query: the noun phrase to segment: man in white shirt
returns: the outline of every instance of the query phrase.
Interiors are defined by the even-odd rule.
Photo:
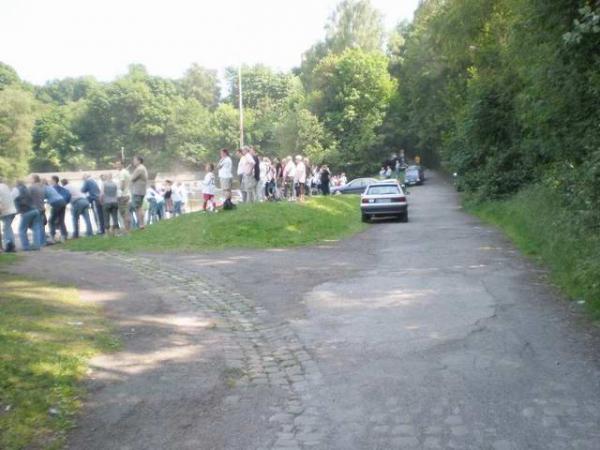
[[[304,200],[304,196],[305,192],[307,175],[306,171],[306,167],[304,163],[302,155],[297,155],[296,160],[295,181],[298,187],[299,198],[302,203]]]
[[[288,201],[295,199],[295,186],[294,186],[296,174],[296,165],[295,165],[292,157],[288,156],[285,160],[286,161],[283,172],[284,184],[284,197],[288,199]]]
[[[228,150],[224,148],[220,150],[220,160],[217,167],[218,169],[218,175],[221,188],[225,199],[225,203],[231,203],[232,189],[232,161]]]
[[[242,188],[241,186],[243,201],[253,203],[256,199],[256,186],[257,182],[254,176],[254,169],[255,161],[248,147],[241,149],[243,155],[240,161],[240,166],[242,166]]]
[[[17,211],[14,204],[14,200],[8,185],[0,181],[0,220],[4,229],[4,249],[8,252],[14,252],[16,248],[15,245],[15,239],[12,227],[12,223],[16,215]],[[0,231],[0,254],[2,251],[2,234]]]

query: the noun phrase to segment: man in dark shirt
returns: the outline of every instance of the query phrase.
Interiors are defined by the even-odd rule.
[[[100,200],[100,196],[101,192],[99,187],[96,181],[87,173],[84,177],[84,183],[81,190],[84,194],[87,194],[87,198],[90,204],[98,229],[99,234],[104,234],[105,230],[104,221],[104,216],[102,206]]]
[[[62,198],[64,201],[64,205],[56,207],[53,206],[50,221],[50,233],[53,240],[57,229],[60,230],[61,236],[63,241],[67,239],[68,235],[65,221],[66,205],[70,203],[71,197],[69,191],[59,184],[59,177],[55,175],[52,178],[50,189],[54,189]]]
[[[33,201],[33,206],[39,211],[40,215],[41,223],[40,227],[41,243],[42,246],[46,245],[46,237],[45,228],[47,221],[45,210],[45,188],[41,181],[40,177],[34,174],[32,177],[32,183],[29,189],[31,197]]]
[[[34,202],[29,189],[22,181],[19,181],[13,190],[12,195],[17,212],[21,215],[21,220],[19,226],[19,236],[24,251],[33,250],[39,250],[42,244],[41,231],[42,230],[40,213],[38,209],[34,206]],[[33,246],[31,246],[27,235],[28,229],[32,229],[33,235]]]

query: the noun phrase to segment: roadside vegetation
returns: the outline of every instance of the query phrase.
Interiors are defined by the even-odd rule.
[[[191,213],[149,226],[144,231],[135,231],[126,236],[111,238],[100,236],[70,241],[66,245],[67,249],[78,251],[107,251],[111,250],[156,252],[173,251],[200,251],[233,248],[279,248],[314,244],[340,239],[361,231],[365,227],[360,220],[359,206],[357,196],[310,197],[305,203],[269,202],[254,204],[240,204],[235,211],[222,211],[218,213]]]
[[[10,450],[29,448],[57,449],[61,447],[67,431],[73,424],[73,418],[79,407],[84,391],[80,383],[87,369],[87,360],[96,353],[114,350],[118,345],[117,341],[112,337],[108,326],[97,309],[82,302],[76,289],[9,274],[4,269],[15,260],[14,255],[0,255],[0,365],[0,448]]]
[[[579,301],[584,301],[594,318],[600,319],[600,279],[598,275],[600,264],[600,236],[596,233],[590,233],[584,225],[577,223],[570,209],[559,204],[552,190],[541,185],[537,185],[524,190],[507,200],[480,202],[466,202],[467,209],[487,222],[495,225],[504,231],[525,254],[536,258],[551,270],[551,280],[573,299]]]

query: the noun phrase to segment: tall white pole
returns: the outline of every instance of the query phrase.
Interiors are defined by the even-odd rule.
[[[238,69],[238,90],[239,104],[240,126],[240,148],[244,147],[244,131],[243,114],[243,110],[242,87],[242,69],[240,65]]]

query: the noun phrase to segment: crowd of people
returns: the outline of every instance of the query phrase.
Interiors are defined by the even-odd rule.
[[[80,236],[80,222],[84,223],[86,236],[98,235],[119,236],[127,233],[132,229],[144,229],[146,225],[168,218],[175,217],[185,212],[189,194],[185,185],[167,180],[160,185],[150,180],[142,157],[135,156],[130,167],[124,167],[123,160],[117,160],[114,165],[114,171],[103,174],[97,179],[85,174],[81,184],[56,176],[45,179],[33,174],[28,184],[19,180],[13,188],[4,182],[0,182],[0,240],[3,244],[0,251],[16,252],[16,242],[12,226],[16,216],[21,215],[17,233],[23,250],[34,250]],[[229,210],[235,208],[233,187],[239,183],[240,201],[250,203],[265,201],[304,201],[307,196],[319,194],[330,195],[330,187],[346,184],[347,180],[345,174],[333,175],[327,165],[313,165],[308,158],[301,155],[279,159],[259,155],[255,148],[247,146],[237,150],[237,170],[234,178],[234,163],[228,149],[221,149],[217,164],[209,163],[204,166],[205,174],[201,185],[202,203],[201,212],[216,212],[220,209]],[[70,211],[71,231],[69,235],[66,223],[67,211]],[[218,185],[223,201],[219,204],[215,197]]]
[[[274,201],[278,200],[297,201],[304,201],[307,196],[318,194],[329,195],[331,186],[347,181],[344,174],[340,176],[333,176],[327,165],[320,166],[311,164],[309,158],[299,155],[286,157],[282,159],[260,156],[254,147],[244,147],[236,151],[239,159],[236,173],[239,180],[242,202]],[[227,199],[231,199],[231,184],[233,179],[232,162],[228,150],[222,149],[219,164],[219,181],[223,190],[228,192]]]

